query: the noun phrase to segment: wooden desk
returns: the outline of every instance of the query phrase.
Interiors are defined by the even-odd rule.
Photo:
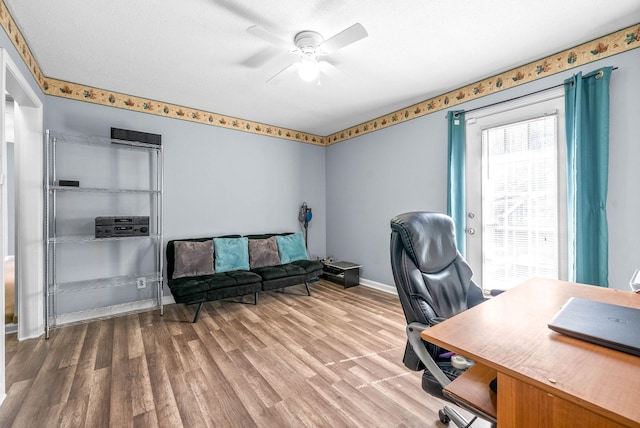
[[[464,355],[496,371],[498,375],[497,418],[499,428],[556,427],[640,427],[640,357],[634,356],[555,333],[546,325],[567,300],[573,296],[625,306],[640,308],[640,295],[629,292],[552,280],[532,279],[484,303],[422,332],[422,338]]]

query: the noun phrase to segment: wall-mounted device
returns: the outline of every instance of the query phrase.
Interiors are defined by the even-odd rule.
[[[115,216],[111,217],[95,217],[95,238],[131,237],[132,236],[149,236],[149,216]]]

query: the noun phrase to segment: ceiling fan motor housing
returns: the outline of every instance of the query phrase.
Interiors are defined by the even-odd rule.
[[[294,41],[295,45],[299,50],[303,57],[306,56],[312,56],[317,57],[321,53],[317,51],[318,46],[324,42],[324,38],[319,33],[312,31],[302,31],[295,36]]]

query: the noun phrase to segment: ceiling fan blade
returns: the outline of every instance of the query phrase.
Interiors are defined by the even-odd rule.
[[[268,83],[278,76],[280,75],[290,68],[299,63],[291,63],[282,69],[265,81],[265,83]]]
[[[368,36],[366,29],[359,23],[356,23],[341,32],[326,40],[319,46],[321,50],[328,54],[351,44]]]
[[[343,74],[338,68],[334,66],[331,62],[323,60],[318,62],[320,68],[320,72],[330,77],[331,78],[337,78]]]
[[[330,85],[335,88],[347,88],[351,80],[348,75],[341,71],[341,70],[331,63],[323,60],[324,61],[319,61],[320,69],[319,86],[326,84]]]
[[[265,65],[270,62],[278,60],[287,61],[291,59],[288,52],[282,50],[275,46],[268,46],[254,54],[244,59],[240,64],[245,67],[252,68],[258,68]]]
[[[257,25],[253,25],[246,29],[247,33],[251,34],[255,36],[273,44],[277,46],[283,47],[289,50],[296,48],[289,42],[287,42],[272,34]]]
[[[248,22],[261,22],[264,24],[274,25],[276,24],[266,20],[265,16],[256,12],[254,7],[241,5],[237,0],[211,0],[215,5],[238,17],[239,17]]]

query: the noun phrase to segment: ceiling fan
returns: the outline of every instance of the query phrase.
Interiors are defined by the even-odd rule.
[[[360,23],[356,23],[326,40],[319,33],[312,31],[303,31],[296,34],[293,40],[293,44],[282,39],[272,34],[260,27],[256,25],[246,28],[248,33],[260,38],[277,46],[282,47],[299,56],[299,61],[290,64],[268,79],[267,83],[288,69],[297,65],[300,78],[305,81],[310,82],[318,78],[320,71],[320,63],[326,61],[318,61],[319,57],[327,55],[364,38],[368,36],[368,33]]]

